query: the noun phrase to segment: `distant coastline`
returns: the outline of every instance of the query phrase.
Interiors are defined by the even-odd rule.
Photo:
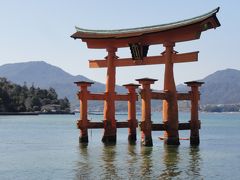
[[[67,114],[72,115],[76,113],[72,112],[0,112],[0,116],[9,115],[57,115],[61,114],[59,115]]]
[[[0,115],[39,115],[39,113],[33,112],[0,112]]]

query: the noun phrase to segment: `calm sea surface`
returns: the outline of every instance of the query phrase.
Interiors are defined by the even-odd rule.
[[[139,131],[137,145],[128,145],[127,136],[127,129],[118,129],[117,142],[116,146],[104,146],[101,142],[102,130],[89,130],[89,142],[88,146],[80,146],[78,142],[79,131],[75,125],[79,115],[51,115],[29,116],[0,116],[0,180],[11,179],[23,180],[54,179],[58,180],[63,179],[195,179],[240,179],[240,113],[213,114],[201,113],[200,118],[202,123],[201,136],[201,145],[197,148],[190,147],[189,141],[183,140],[178,148],[163,145],[163,142],[158,139],[162,132],[153,132],[153,147],[141,147],[139,139]],[[189,114],[185,113],[180,113],[180,122],[187,122],[189,118]],[[161,117],[160,113],[153,113],[153,122],[160,122]],[[189,131],[180,131],[180,137],[189,137]],[[124,115],[120,115],[116,117],[120,122],[128,117]],[[97,120],[101,120],[102,116],[95,116],[91,115],[90,119]]]

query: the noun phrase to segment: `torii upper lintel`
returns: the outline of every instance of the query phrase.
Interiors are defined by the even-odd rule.
[[[116,47],[114,48],[128,47],[129,44],[140,43],[143,45],[164,44],[166,42],[179,42],[192,40],[200,38],[201,32],[209,29],[216,28],[220,26],[220,24],[215,14],[219,11],[219,7],[203,15],[188,19],[166,24],[158,25],[136,28],[129,29],[109,30],[92,30],[75,27],[77,32],[70,36],[75,39],[82,39],[82,41],[87,43],[88,48],[101,48]]]

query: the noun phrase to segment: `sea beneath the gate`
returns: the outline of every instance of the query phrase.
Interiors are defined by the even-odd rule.
[[[153,147],[142,147],[140,141],[140,132],[138,129],[138,139],[135,145],[129,145],[127,140],[128,134],[128,129],[118,129],[116,145],[109,146],[105,146],[101,141],[103,129],[89,130],[89,141],[88,145],[80,145],[78,141],[79,131],[76,127],[76,120],[79,119],[79,114],[71,115],[6,116],[0,116],[0,180],[23,180],[54,179],[58,180],[65,179],[142,179],[229,179],[240,179],[240,113],[200,113],[201,126],[200,135],[200,147],[191,147],[188,140],[182,140],[180,147],[168,146],[164,145],[163,141],[159,140],[159,136],[163,136],[163,132],[153,132]],[[161,123],[161,112],[154,112],[152,115],[152,122]],[[186,112],[180,112],[180,122],[186,122],[190,119],[190,114]],[[89,119],[95,121],[102,121],[102,115],[90,115]],[[184,138],[189,137],[189,131],[180,131],[180,137]],[[127,119],[127,115],[117,115],[117,121],[123,121]]]

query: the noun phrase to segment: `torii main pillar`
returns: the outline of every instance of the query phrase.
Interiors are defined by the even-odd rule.
[[[166,144],[171,145],[178,145],[180,144],[179,140],[178,127],[178,111],[177,96],[176,87],[174,79],[173,68],[173,61],[172,56],[174,52],[173,48],[175,44],[175,43],[168,42],[164,44],[165,50],[164,56],[165,60],[165,65],[164,86],[164,90],[168,92],[168,98],[165,100],[163,100],[163,123],[166,125],[167,129],[164,133],[164,139]]]
[[[116,92],[115,94],[116,74],[116,68],[114,62],[117,57],[116,54],[117,48],[107,48],[107,50],[108,54],[106,58],[107,62],[107,68],[106,87],[105,95],[104,108],[104,133],[102,138],[102,142],[107,143],[115,143],[116,141],[116,135],[117,127],[116,129],[115,110],[115,98]]]

